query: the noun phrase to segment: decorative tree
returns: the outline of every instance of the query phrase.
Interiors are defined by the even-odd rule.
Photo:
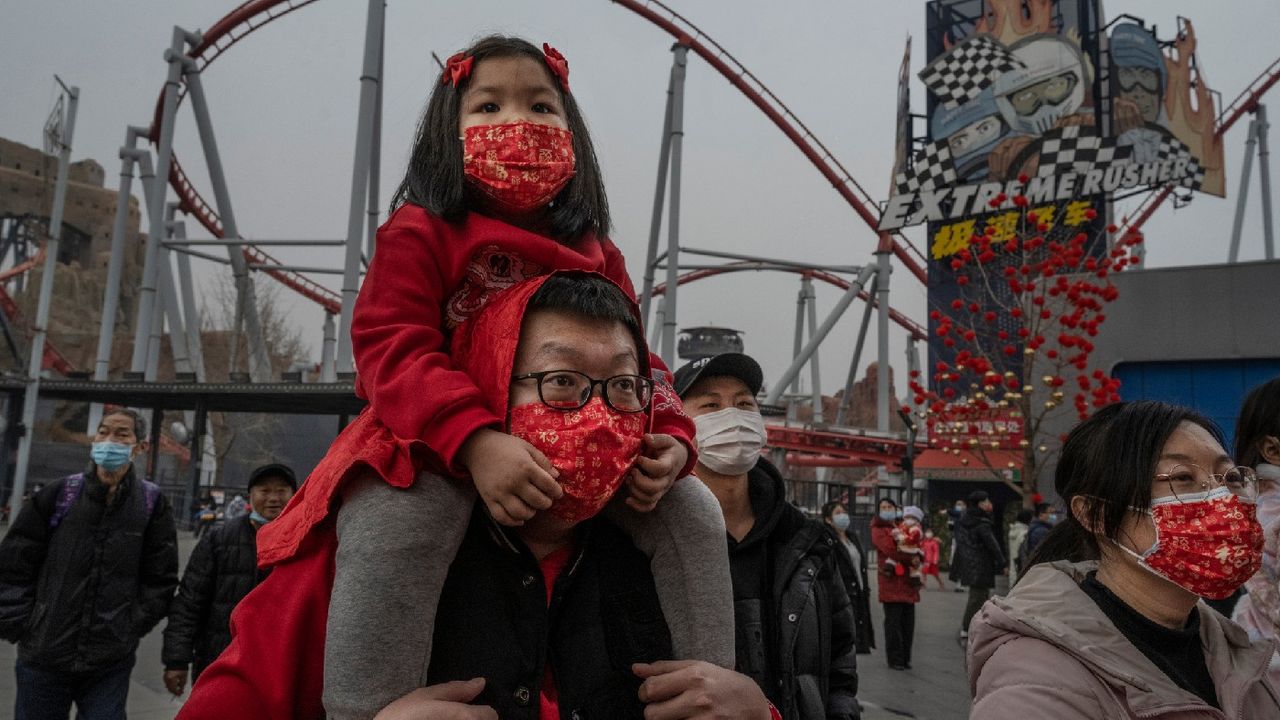
[[[1094,338],[1105,319],[1104,307],[1119,296],[1109,277],[1137,264],[1142,235],[1134,232],[1117,239],[1115,225],[1086,233],[1075,229],[1095,227],[1097,214],[1088,200],[1031,208],[1025,195],[999,195],[988,203],[994,212],[981,233],[973,233],[974,221],[958,224],[969,232],[950,241],[961,246],[949,262],[959,294],[948,306],[931,310],[932,326],[946,352],[955,352],[952,361],[937,360],[929,389],[916,371],[909,380],[916,412],[928,421],[932,446],[959,455],[966,450],[996,478],[1019,492],[1028,506],[1036,490],[1038,471],[1055,454],[1059,439],[1049,437],[1052,428],[1064,426],[1064,414],[1073,410],[1079,419],[1086,419],[1093,410],[1118,400],[1119,381],[1090,366]],[[1017,466],[1004,451],[1022,453],[1021,484],[1008,479],[1005,469]],[[1024,188],[1028,180],[1024,174],[1018,179]]]

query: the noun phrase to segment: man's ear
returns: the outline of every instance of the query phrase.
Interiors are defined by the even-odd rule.
[[[146,440],[141,440],[135,444],[135,457],[142,457],[147,455],[150,450],[150,443]]]
[[[1260,444],[1259,451],[1263,459],[1269,464],[1276,465],[1280,465],[1280,438],[1273,436],[1266,436]]]

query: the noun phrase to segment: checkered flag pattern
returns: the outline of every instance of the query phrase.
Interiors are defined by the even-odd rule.
[[[1180,179],[1175,180],[1176,184],[1195,190],[1199,190],[1204,179],[1205,170],[1188,146],[1173,136],[1167,135],[1161,140],[1158,152],[1157,161],[1168,161],[1175,163],[1180,160],[1186,161],[1186,171]]]
[[[943,105],[949,108],[968,102],[973,99],[1002,74],[1024,66],[999,41],[988,35],[974,35],[964,40],[929,64],[919,75],[921,80]]]
[[[1091,127],[1080,125],[1072,125],[1053,129],[1043,134],[1037,176],[1057,175],[1070,172],[1086,172],[1091,169],[1103,169],[1115,162],[1127,161],[1131,153],[1131,147],[1118,147],[1112,139],[1104,138]]]
[[[906,172],[897,174],[895,180],[896,194],[901,195],[912,194],[921,190],[932,190],[957,184],[959,178],[950,151],[949,145],[944,141],[937,141],[927,145],[916,157],[912,167]]]

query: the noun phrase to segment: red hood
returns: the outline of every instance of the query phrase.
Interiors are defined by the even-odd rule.
[[[482,392],[492,413],[506,418],[511,379],[523,321],[530,300],[548,279],[559,276],[577,276],[592,275],[614,285],[627,298],[626,291],[601,274],[581,271],[560,271],[516,284],[493,296],[484,307],[456,329],[452,339],[450,352],[456,366],[468,374]],[[641,362],[640,374],[648,377],[650,373],[648,348],[642,337],[637,337],[637,355]],[[634,302],[628,302],[633,315],[640,324],[639,308]]]
[[[374,473],[396,488],[410,486],[421,469],[440,473],[441,461],[422,441],[397,438],[367,409],[342,432],[279,517],[261,529],[257,537],[259,565],[263,567],[273,566],[295,555],[308,533],[328,516],[347,479],[363,473]],[[485,306],[455,330],[451,350],[455,365],[468,374],[480,389],[495,417],[506,418],[510,380],[524,316],[531,298],[552,275],[591,274],[608,280],[603,274],[563,271],[518,283],[493,296]],[[650,369],[649,353],[643,339],[637,339],[642,374],[648,376]],[[639,323],[639,308],[631,301],[631,310]],[[652,406],[647,419],[652,431]]]

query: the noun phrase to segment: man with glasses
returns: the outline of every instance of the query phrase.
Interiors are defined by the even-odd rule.
[[[451,347],[456,365],[471,376],[493,410],[506,417],[506,431],[532,445],[554,468],[563,494],[517,528],[497,524],[482,502],[476,502],[441,593],[430,653],[417,659],[424,687],[403,689],[378,718],[439,717],[474,718],[605,717],[695,717],[709,710],[724,718],[775,718],[764,695],[748,677],[704,661],[673,661],[673,637],[648,558],[608,515],[599,514],[633,466],[656,404],[673,401],[652,386],[636,309],[620,288],[595,275],[558,274],[519,284],[500,294],[454,333]],[[358,621],[329,614],[329,591],[336,592],[334,557],[368,536],[339,517],[318,522],[299,546],[236,611],[233,644],[202,676],[180,718],[318,717],[328,677],[321,659],[331,651],[324,627]],[[385,611],[369,623],[393,623],[419,612],[422,597],[394,584],[383,589]],[[373,477],[358,480],[342,502],[358,504],[394,493],[417,493],[423,482],[400,491]],[[391,673],[404,643],[389,644],[382,666]],[[723,593],[706,601],[723,608],[729,602],[727,577]]]

